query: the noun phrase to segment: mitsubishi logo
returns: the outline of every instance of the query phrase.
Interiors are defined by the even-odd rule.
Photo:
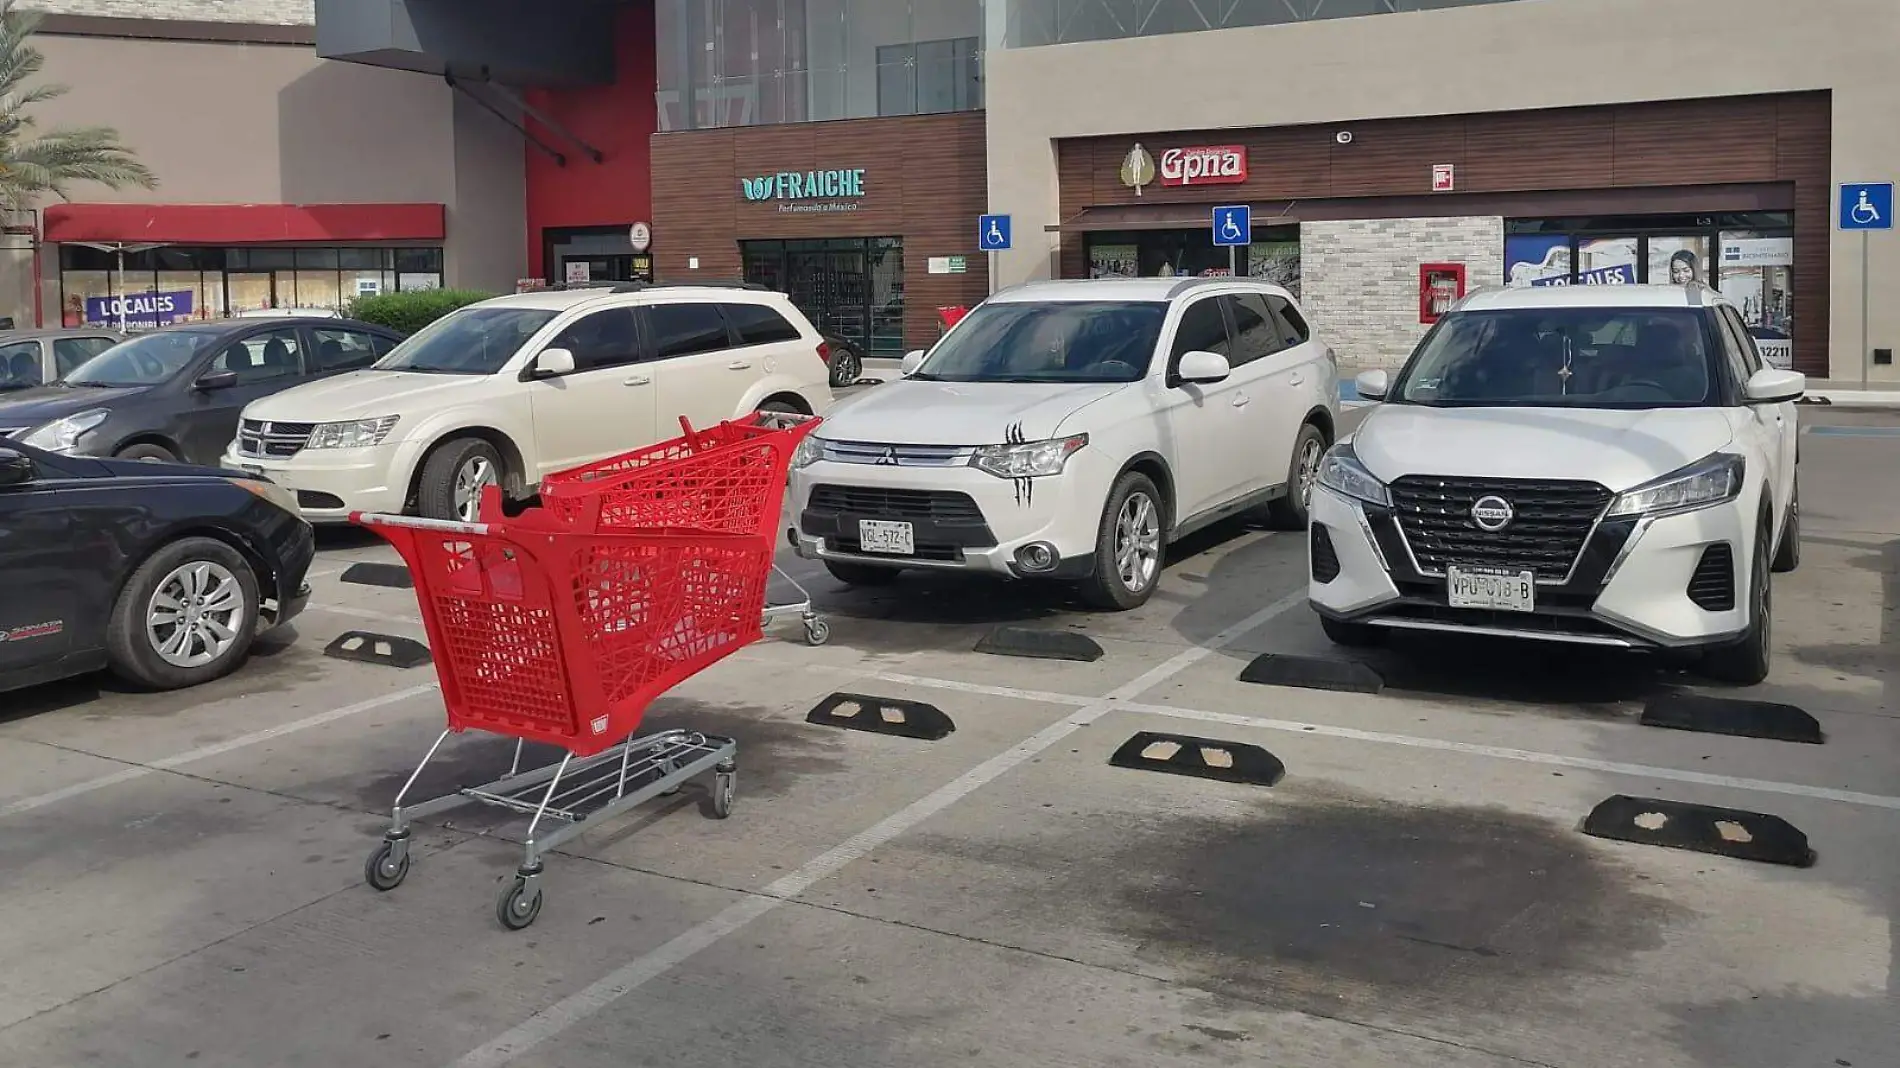
[[[1512,505],[1501,497],[1494,495],[1486,495],[1478,499],[1471,508],[1471,515],[1478,528],[1489,533],[1500,532],[1510,525],[1515,515]]]
[[[896,454],[894,448],[887,446],[883,451],[876,461],[876,465],[898,465],[899,462]]]

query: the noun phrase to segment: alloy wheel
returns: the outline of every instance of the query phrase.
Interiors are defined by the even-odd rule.
[[[1114,538],[1114,549],[1117,571],[1124,588],[1133,593],[1139,593],[1152,584],[1158,571],[1161,557],[1161,540],[1158,511],[1152,499],[1146,493],[1134,492],[1126,498],[1117,516]]]
[[[152,648],[167,663],[180,668],[196,668],[216,662],[237,642],[249,622],[243,589],[234,574],[223,565],[206,559],[180,565],[159,582],[147,606],[146,634]]]
[[[1324,451],[1323,443],[1316,439],[1308,439],[1303,445],[1300,453],[1297,470],[1298,491],[1302,511],[1310,508],[1312,492]]]
[[[463,522],[476,522],[479,516],[480,500],[485,488],[490,485],[499,485],[499,480],[495,466],[486,456],[472,456],[457,470],[453,490],[454,504],[457,515]]]

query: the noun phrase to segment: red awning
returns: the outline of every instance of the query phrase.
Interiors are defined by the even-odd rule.
[[[59,204],[44,210],[44,240],[48,242],[153,243],[218,245],[293,242],[344,242],[442,240],[446,231],[444,205],[437,203],[398,204],[183,204]]]

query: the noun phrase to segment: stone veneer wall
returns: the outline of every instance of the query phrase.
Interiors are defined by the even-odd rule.
[[[203,22],[222,22],[295,26],[314,25],[314,0],[21,0],[19,8],[59,15],[145,19],[169,19]]]
[[[1425,263],[1461,263],[1465,266],[1467,291],[1503,283],[1503,220],[1498,217],[1443,217],[1302,222],[1301,227],[1302,302],[1317,333],[1333,347],[1341,363],[1360,368],[1398,368],[1428,328],[1419,321],[1418,269]]]

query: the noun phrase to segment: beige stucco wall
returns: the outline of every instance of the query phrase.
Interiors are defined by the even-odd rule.
[[[1005,285],[1052,274],[1057,239],[1042,228],[1058,221],[1054,142],[1059,138],[1172,130],[1265,126],[1824,89],[1833,91],[1832,166],[1835,180],[1900,180],[1900,3],[1895,0],[1519,0],[1474,7],[1015,50],[992,47],[986,60],[990,210],[1014,214],[1016,249],[999,256],[998,282]],[[1833,239],[1830,354],[1833,377],[1857,380],[1861,367],[1861,238],[1837,233]],[[1871,239],[1870,347],[1900,347],[1900,230]],[[1900,365],[1872,369],[1874,378],[1900,380]]]
[[[40,35],[35,41],[46,57],[44,78],[70,86],[70,92],[33,110],[41,126],[112,125],[161,180],[154,191],[77,185],[68,192],[77,202],[253,203],[431,202],[447,204],[446,283],[506,290],[526,271],[524,148],[519,134],[429,76],[316,58],[311,47]],[[45,307],[56,322],[55,298],[49,288]],[[57,267],[48,256],[41,275],[49,278]]]

